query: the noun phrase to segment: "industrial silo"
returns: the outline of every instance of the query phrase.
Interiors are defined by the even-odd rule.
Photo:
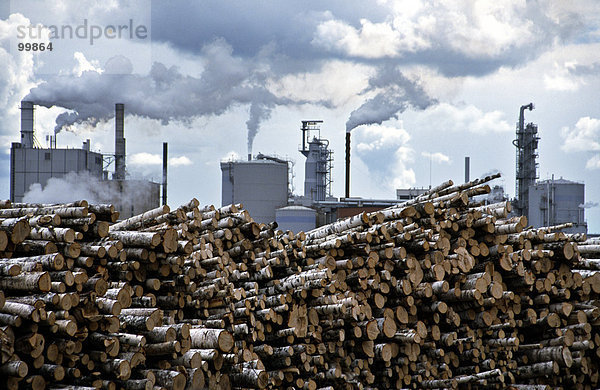
[[[276,221],[280,230],[290,230],[296,233],[302,231],[306,232],[315,228],[316,226],[316,212],[314,209],[302,206],[298,206],[297,205],[280,208],[276,210]]]
[[[221,162],[222,178],[222,205],[242,203],[245,209],[249,211],[255,221],[265,223],[275,221],[275,210],[287,205],[288,197],[288,162],[277,158],[259,155],[257,160],[243,161],[233,161]]]
[[[583,204],[585,203],[585,184],[559,178],[540,181],[529,187],[529,208],[528,219],[529,223],[535,227],[550,226],[568,223],[573,223],[574,227],[562,230],[571,233],[587,233],[587,225],[585,221]]]

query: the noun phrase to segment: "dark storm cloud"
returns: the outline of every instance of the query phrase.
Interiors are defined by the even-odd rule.
[[[184,51],[197,52],[207,43],[218,37],[224,38],[233,48],[236,55],[253,57],[266,45],[275,44],[277,53],[295,59],[304,58],[329,57],[311,44],[316,26],[325,19],[325,13],[332,12],[354,24],[358,24],[361,18],[384,20],[388,11],[374,4],[368,4],[359,0],[341,1],[302,1],[252,2],[230,1],[192,2],[180,0],[166,2],[157,0],[152,3],[152,39],[161,42],[168,42]]]
[[[317,26],[328,20],[339,20],[355,28],[360,28],[362,19],[375,23],[381,23],[393,19],[392,10],[384,4],[360,1],[314,1],[242,2],[229,0],[216,2],[190,2],[179,0],[170,2],[158,1],[152,2],[152,39],[156,42],[167,42],[180,50],[196,53],[207,43],[218,37],[225,39],[232,47],[235,55],[252,58],[268,47],[264,54],[269,59],[273,73],[282,74],[312,70],[319,66],[324,59],[344,59],[378,66],[383,60],[364,57],[327,49],[314,43]],[[481,76],[491,73],[503,66],[518,66],[534,58],[558,40],[568,39],[581,32],[584,25],[580,15],[575,12],[563,11],[558,20],[550,14],[549,8],[533,0],[515,15],[514,25],[528,25],[532,35],[525,41],[515,45],[510,44],[493,54],[470,53],[455,46],[447,39],[452,39],[456,21],[439,10],[439,14],[432,13],[435,23],[430,38],[430,46],[403,53],[394,59],[397,64],[423,64],[437,69],[443,74],[450,77],[468,75]],[[435,4],[426,1],[422,3],[434,10],[439,9]]]

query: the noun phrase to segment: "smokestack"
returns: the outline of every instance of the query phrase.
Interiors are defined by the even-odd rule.
[[[248,157],[247,155],[248,161],[250,161],[252,160],[252,156],[251,153],[248,153]]]
[[[34,132],[33,128],[34,124],[34,106],[33,102],[29,101],[21,101],[21,144],[26,148],[33,148],[34,144]]]
[[[469,182],[470,180],[470,157],[466,156],[468,157],[465,157],[465,183]]]
[[[167,205],[167,174],[168,152],[168,143],[164,141],[163,146],[163,170],[162,191],[162,203],[163,205]]]
[[[345,176],[345,197],[348,198],[350,197],[350,144],[351,140],[350,137],[350,133],[351,132],[347,131],[346,134],[345,163],[346,163]]]
[[[124,104],[118,103],[115,106],[115,171],[113,179],[118,180],[125,180],[125,168],[126,170],[125,159],[126,147],[124,135]]]

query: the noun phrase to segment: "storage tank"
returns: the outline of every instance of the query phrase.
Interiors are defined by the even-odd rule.
[[[302,206],[286,206],[288,207],[283,207],[276,210],[276,221],[280,230],[290,230],[296,233],[302,231],[306,232],[315,228],[316,226],[316,210]]]
[[[284,161],[275,161],[279,159],[260,159],[258,160],[221,162],[222,178],[222,205],[242,203],[256,222],[267,223],[275,221],[275,210],[287,205],[288,195],[288,164]]]
[[[529,187],[529,206],[528,221],[533,227],[552,226],[570,222],[574,224],[573,228],[562,230],[568,233],[587,233],[587,224],[585,220],[583,204],[585,203],[585,184],[559,178],[541,181]]]

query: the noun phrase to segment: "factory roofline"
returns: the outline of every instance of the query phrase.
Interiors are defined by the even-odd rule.
[[[561,177],[558,179],[551,179],[541,180],[536,183],[537,184],[549,184],[547,183],[554,184],[584,184],[584,182],[574,181],[565,179]]]
[[[220,163],[221,165],[226,164],[234,163],[235,164],[275,164],[279,165],[283,163],[275,161],[263,159],[259,160],[254,159],[249,161],[245,160],[221,160]]]

